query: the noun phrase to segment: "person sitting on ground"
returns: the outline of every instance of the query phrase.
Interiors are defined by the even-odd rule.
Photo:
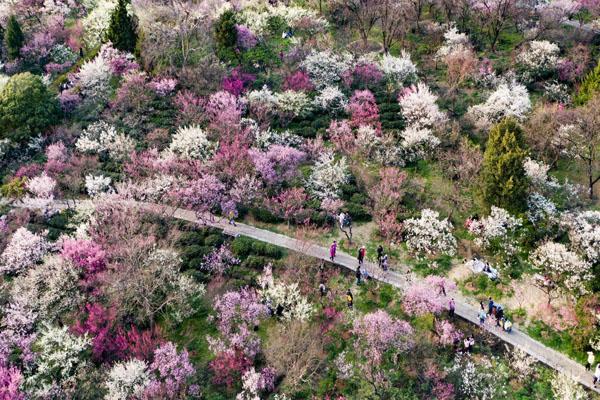
[[[323,281],[322,280],[319,286],[319,289],[321,297],[324,297],[327,291],[326,287]]]

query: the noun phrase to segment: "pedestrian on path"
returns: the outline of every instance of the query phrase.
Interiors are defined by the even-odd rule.
[[[509,319],[505,319],[505,320],[503,324],[503,328],[505,332],[510,333],[512,330],[512,323]]]
[[[235,226],[236,226],[235,219],[237,215],[236,210],[232,209],[231,209],[228,214],[228,224]]]
[[[384,249],[382,245],[380,244],[377,248],[377,258],[379,267],[382,268],[382,262],[384,254]]]
[[[386,254],[384,254],[383,258],[382,256],[381,266],[382,270],[387,272],[388,270],[388,255]]]
[[[495,314],[496,320],[496,326],[499,327],[501,326],[501,320],[503,319],[504,313],[503,309],[501,305],[497,305],[496,310],[496,316]]]
[[[600,364],[599,362],[596,366],[596,368],[594,373],[593,384],[595,388],[598,383],[599,383],[600,379]]]
[[[455,306],[455,301],[452,297],[451,300],[449,302],[449,315],[452,319],[454,317],[456,305]]]
[[[330,247],[330,259],[333,263],[336,256],[337,246],[337,241],[336,243],[335,239]]]
[[[357,257],[359,266],[362,266],[364,262],[364,260],[366,253],[366,249],[364,245],[358,250],[358,255]]]
[[[349,288],[346,293],[346,299],[348,308],[351,309],[353,308],[353,296]]]
[[[488,302],[488,315],[490,315],[490,317],[493,313],[494,305],[494,300],[493,302],[492,297],[489,297]]]
[[[480,326],[481,327],[483,328],[485,321],[487,316],[485,310],[480,310],[479,314],[478,314]]]
[[[595,361],[594,353],[592,351],[588,351],[587,353],[588,357],[587,356],[586,370],[589,371],[590,371]]]
[[[356,284],[359,285],[361,284],[362,275],[361,266],[359,265],[356,270],[355,277],[356,275]]]

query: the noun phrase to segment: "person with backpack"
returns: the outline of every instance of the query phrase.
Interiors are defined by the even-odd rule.
[[[353,308],[353,296],[349,288],[346,293],[346,297],[347,303],[348,308],[351,309]]]
[[[496,325],[497,327],[501,327],[501,320],[502,320],[504,316],[504,312],[502,307],[501,305],[497,305],[496,308],[496,316],[495,314],[496,320]]]
[[[382,245],[380,243],[379,246],[377,248],[377,255],[378,265],[381,269],[382,265],[382,261],[384,254],[384,249]]]
[[[336,243],[335,239],[330,247],[330,259],[333,263],[336,256],[337,246],[337,241]]]
[[[485,311],[486,310],[480,310],[479,314],[478,315],[480,326],[481,327],[483,328],[487,315]]]
[[[358,250],[358,255],[357,257],[359,266],[361,266],[363,265],[366,253],[366,249],[364,245]]]

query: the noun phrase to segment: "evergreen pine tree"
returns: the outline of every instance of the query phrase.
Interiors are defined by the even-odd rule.
[[[598,64],[592,71],[589,72],[583,80],[577,94],[573,100],[576,105],[583,105],[593,97],[600,89],[600,60]]]
[[[226,10],[220,17],[215,26],[215,39],[217,46],[217,54],[223,59],[233,58],[235,56],[233,50],[236,45],[237,41],[236,16],[234,12],[230,10]]]
[[[111,15],[108,31],[106,36],[106,40],[111,42],[114,48],[132,53],[135,51],[137,40],[137,35],[136,31],[137,25],[134,17],[128,14],[127,8],[128,2],[125,0],[118,0],[117,6],[116,6]]]
[[[527,154],[523,141],[523,133],[518,124],[513,119],[507,119],[491,128],[484,157],[481,175],[483,200],[489,206],[493,205],[504,208],[512,212],[523,211],[528,183],[523,164]]]
[[[21,48],[24,42],[24,36],[20,26],[15,16],[13,14],[9,19],[7,25],[5,36],[5,46],[7,51],[7,55],[9,60],[13,60],[19,57]]]

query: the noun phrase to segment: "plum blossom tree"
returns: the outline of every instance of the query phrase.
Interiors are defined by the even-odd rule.
[[[186,187],[174,190],[173,196],[185,206],[195,211],[199,217],[203,218],[205,213],[213,211],[219,206],[223,197],[225,189],[225,185],[217,178],[213,175],[206,175],[193,181]]]
[[[574,379],[569,376],[565,374],[560,372],[556,372],[552,380],[550,381],[553,395],[556,400],[584,400],[588,398],[588,395],[585,391],[582,386],[577,383]]]
[[[487,129],[493,124],[507,117],[511,117],[520,121],[524,120],[527,114],[531,109],[531,103],[526,87],[514,81],[500,83],[483,104],[476,105],[469,108],[468,113],[478,127],[482,129]]]
[[[583,260],[575,253],[567,249],[564,244],[552,242],[547,242],[537,248],[530,256],[530,261],[539,273],[536,280],[536,284],[548,295],[548,305],[550,303],[558,291],[562,290],[569,294],[577,297],[586,293],[586,283],[592,279],[591,264]]]
[[[428,313],[437,314],[448,308],[448,303],[447,296],[449,292],[455,290],[456,286],[453,282],[442,277],[434,276],[429,276],[425,281],[412,285],[405,292],[403,300],[403,309],[410,315],[423,315]]]
[[[413,126],[417,128],[428,128],[432,129],[437,128],[446,121],[446,115],[440,111],[436,103],[437,98],[425,84],[420,82],[416,86],[412,86],[403,90],[398,98],[398,101],[401,107],[401,114],[409,126]]]
[[[57,184],[55,180],[49,176],[45,172],[40,175],[30,179],[26,183],[26,187],[28,191],[38,198],[47,199],[53,199]]]
[[[285,190],[275,197],[271,198],[269,201],[269,207],[277,214],[282,216],[287,222],[289,227],[291,219],[299,222],[306,213],[305,205],[308,200],[308,196],[305,192],[303,188],[291,188]]]
[[[296,176],[298,172],[297,166],[305,159],[306,154],[299,150],[289,146],[284,146],[275,144],[268,147],[267,151],[261,151],[257,149],[250,149],[249,153],[255,168],[264,182],[270,185],[279,184]]]
[[[185,160],[198,160],[205,161],[211,157],[217,146],[217,145],[209,141],[205,131],[197,125],[191,125],[193,126],[179,127],[172,140],[169,146],[169,152],[170,152]]]
[[[567,213],[563,215],[561,223],[568,229],[569,237],[572,246],[585,256],[590,263],[594,264],[600,261],[600,211],[583,211],[578,213]]]
[[[234,256],[230,249],[230,247],[226,245],[221,245],[219,248],[214,250],[203,258],[203,261],[200,267],[202,271],[206,271],[211,274],[220,275],[227,271],[231,267],[240,263],[240,260]]]
[[[319,52],[313,50],[304,60],[300,65],[306,72],[317,89],[321,89],[332,84],[336,84],[341,81],[342,73],[350,67],[352,57],[349,53],[337,54],[330,51],[325,51]]]
[[[18,274],[38,263],[49,250],[49,244],[46,239],[42,236],[31,232],[23,226],[14,232],[10,241],[0,257],[0,273],[7,274]]]
[[[259,277],[259,284],[261,288],[259,293],[263,301],[270,303],[276,314],[284,320],[289,321],[296,320],[302,322],[307,321],[313,312],[313,307],[308,301],[306,297],[302,295],[298,287],[298,283],[287,284],[283,282],[274,280],[272,272],[272,266],[269,264],[264,267],[263,274]]]
[[[451,346],[455,344],[458,340],[462,339],[463,335],[461,331],[457,329],[452,323],[446,320],[442,320],[440,321],[436,321],[435,326],[435,330],[439,338],[440,343],[445,346]]]
[[[173,400],[181,398],[185,396],[189,387],[188,380],[195,374],[196,370],[190,361],[188,352],[185,350],[178,352],[175,346],[172,342],[167,342],[157,347],[154,353],[154,359],[148,369],[149,377],[149,381],[144,392],[144,396]]]
[[[448,219],[439,219],[439,212],[428,209],[424,209],[421,213],[421,217],[408,219],[404,223],[406,235],[406,243],[411,252],[419,254],[435,254],[442,253],[451,255],[455,253],[457,244],[456,240],[452,234],[452,225]]]
[[[24,382],[24,378],[20,370],[15,367],[8,367],[0,366],[0,397],[4,400],[26,400],[26,395],[21,388]]]
[[[492,50],[494,51],[500,34],[506,29],[512,20],[518,17],[519,3],[514,0],[478,0],[472,4],[472,8],[479,22],[482,26],[488,38]]]
[[[333,152],[327,152],[321,153],[313,168],[307,184],[313,195],[319,198],[338,198],[341,185],[347,181],[348,177],[348,170],[345,156],[335,160]]]
[[[399,58],[389,54],[383,55],[380,61],[380,65],[385,77],[393,87],[400,88],[407,84],[412,84],[417,78],[417,69],[414,63],[411,61],[410,54],[404,50],[402,50]]]
[[[107,390],[106,399],[115,400],[122,400],[138,398],[142,397],[150,381],[146,362],[137,359],[133,359],[126,362],[117,363],[112,367],[104,384]]]
[[[348,104],[347,109],[351,116],[350,123],[351,126],[356,128],[360,126],[367,125],[372,126],[380,132],[381,126],[379,119],[379,111],[374,97],[371,91],[367,90],[356,90],[353,94]]]
[[[103,193],[109,192],[111,189],[110,185],[111,185],[112,178],[102,175],[86,175],[85,180],[85,185],[87,193],[90,197],[94,197],[99,195]]]

